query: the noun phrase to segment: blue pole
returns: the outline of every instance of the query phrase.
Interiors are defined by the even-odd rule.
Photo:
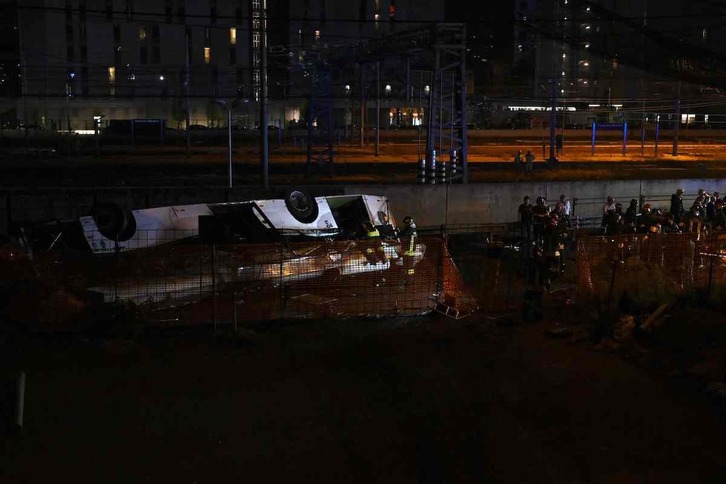
[[[591,155],[594,156],[595,152],[595,148],[596,130],[596,123],[597,122],[593,121],[592,128],[591,151]]]
[[[626,154],[627,138],[627,122],[624,122],[623,127],[623,144],[622,153],[625,157]]]

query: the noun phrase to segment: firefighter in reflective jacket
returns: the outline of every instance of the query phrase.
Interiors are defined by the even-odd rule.
[[[381,244],[379,230],[371,223],[367,221],[362,223],[362,236],[359,244],[366,258],[370,264],[374,265],[387,262],[387,257]]]
[[[409,238],[407,247],[403,255],[404,268],[406,277],[414,276],[414,259],[417,234],[417,230],[415,222],[410,216],[406,216],[403,221],[405,226],[399,235],[403,238],[407,237]]]

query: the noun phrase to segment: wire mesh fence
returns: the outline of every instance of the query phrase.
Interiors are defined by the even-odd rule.
[[[440,236],[422,236],[409,245],[408,240],[387,239],[336,240],[322,239],[288,243],[167,245],[140,250],[95,256],[71,257],[43,256],[33,259],[34,272],[46,287],[63,288],[63,295],[78,295],[101,304],[132,306],[142,312],[146,323],[167,325],[224,324],[287,319],[409,316],[429,313],[439,303],[454,306],[457,311],[473,311],[478,303],[467,290],[462,277],[447,249],[445,238]]]
[[[669,234],[637,234],[602,236],[586,236],[578,238],[577,251],[577,270],[578,298],[612,304],[619,301],[626,295],[628,299],[644,305],[651,305],[666,302],[678,296],[694,293],[704,294],[713,298],[723,294],[726,287],[726,233],[716,233],[703,237],[690,233],[673,233]]]

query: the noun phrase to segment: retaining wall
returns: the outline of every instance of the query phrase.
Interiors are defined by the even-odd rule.
[[[669,208],[670,196],[678,186],[685,189],[684,206],[689,207],[699,188],[725,193],[726,187],[719,179],[628,180],[508,183],[494,183],[438,185],[384,185],[304,186],[314,195],[367,193],[387,196],[392,204],[392,211],[399,221],[406,215],[414,217],[420,227],[512,222],[517,220],[517,209],[525,195],[529,195],[533,203],[538,196],[543,196],[552,204],[563,194],[570,198],[576,197],[575,215],[582,217],[599,217],[606,195],[611,195],[626,208],[632,198],[643,196],[656,207]],[[112,201],[128,209],[210,202],[235,201],[281,197],[286,187],[278,187],[266,190],[249,187],[232,188],[218,187],[184,187],[130,188],[102,188],[7,190],[0,192],[0,233],[6,233],[10,222],[39,222],[57,219],[64,220],[86,215],[95,201]]]

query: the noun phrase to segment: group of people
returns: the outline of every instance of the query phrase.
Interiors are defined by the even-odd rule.
[[[523,169],[526,173],[531,174],[533,171],[533,163],[535,159],[535,156],[531,150],[527,151],[524,157],[522,155],[522,150],[518,150],[518,151],[515,155],[515,165],[516,169],[521,171]]]
[[[539,196],[533,205],[529,196],[525,196],[518,208],[518,216],[520,224],[520,234],[523,246],[535,245],[547,250],[554,250],[566,236],[570,226],[571,204],[565,195],[561,195],[553,207],[549,206],[545,197]]]
[[[719,192],[708,193],[703,189],[698,189],[698,195],[687,211],[683,201],[684,190],[679,187],[671,197],[669,210],[667,212],[646,203],[640,208],[638,199],[632,199],[624,212],[621,204],[617,202],[612,196],[608,196],[602,207],[602,228],[604,234],[635,233],[670,233],[699,232],[704,229],[711,231],[716,230],[726,230],[726,214],[724,210],[724,201],[720,196]]]

